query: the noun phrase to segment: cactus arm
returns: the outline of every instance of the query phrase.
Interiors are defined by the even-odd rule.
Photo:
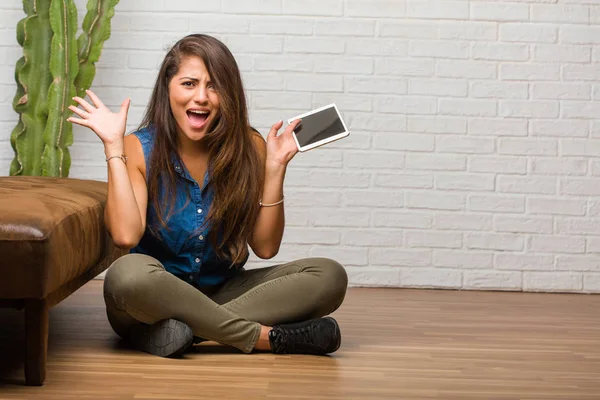
[[[23,8],[26,14],[29,16],[36,14],[36,10],[37,4],[36,6],[37,1],[27,0],[23,0]]]
[[[43,149],[43,134],[47,116],[47,91],[51,81],[51,77],[48,66],[48,61],[50,57],[50,42],[52,35],[49,19],[49,2],[42,0],[23,0],[23,6],[27,16],[17,23],[17,41],[23,46],[23,57],[17,61],[15,71],[15,79],[17,83],[17,90],[13,104],[15,111],[20,114],[18,123],[11,133],[11,145],[15,152],[15,156],[11,164],[10,175],[39,175],[41,171],[41,157]]]
[[[13,108],[19,115],[19,119],[17,125],[11,133],[10,143],[15,155],[11,163],[9,175],[13,176],[14,175],[19,175],[23,170],[23,163],[19,156],[23,154],[17,146],[17,139],[23,134],[25,127],[20,114],[26,110],[25,106],[27,98],[24,87],[19,80],[19,73],[25,64],[25,57],[23,56],[17,61],[15,69],[14,78],[17,85],[17,91],[13,100]],[[23,47],[25,39],[25,22],[27,18],[22,18],[17,25],[17,40],[20,46]],[[27,15],[31,15],[33,11],[24,4],[24,9]]]
[[[17,125],[12,131],[10,139],[11,146],[15,154],[10,167],[10,176],[19,175],[23,170],[23,163],[20,157],[23,153],[21,148],[22,146],[17,147],[18,139],[24,132],[25,128],[21,115],[19,115],[19,119]],[[18,79],[18,74],[25,63],[25,58],[21,57],[17,62],[15,70],[15,80],[17,84],[17,91],[13,101],[13,107],[19,114],[25,110],[25,102],[27,98],[24,87],[21,84]],[[20,142],[21,146],[24,143]]]
[[[104,43],[110,36],[111,31],[110,20],[114,16],[115,8],[120,0],[88,0],[87,7],[87,12],[83,22],[82,32],[78,39],[79,65],[79,72],[76,79],[75,84],[77,95],[81,97],[85,97],[85,90],[89,89],[93,81],[95,74],[95,63],[99,60]]]
[[[50,23],[54,34],[51,45],[52,53],[50,60],[50,69],[53,79],[49,92],[48,99],[49,114],[44,135],[44,151],[42,155],[42,171],[44,175],[64,177],[68,176],[70,165],[70,155],[67,147],[72,144],[72,125],[65,120],[72,114],[68,107],[72,102],[72,97],[76,95],[74,81],[78,71],[78,62],[76,42],[77,18],[77,9],[72,0],[52,0],[50,7]]]
[[[13,109],[20,114],[26,109],[25,104],[27,104],[27,97],[25,92],[25,88],[19,80],[19,73],[22,69],[26,60],[24,55],[17,61],[15,69],[14,78],[17,85],[17,91],[14,97],[13,102]],[[25,22],[27,19],[27,17],[20,20],[17,25],[17,40],[21,47],[25,46],[24,45],[25,39]]]
[[[17,138],[24,133],[25,127],[22,119],[19,119],[17,126],[13,130],[11,134],[11,141],[10,139],[11,146],[16,154],[11,163],[9,172],[10,176],[21,175],[24,169],[23,164],[23,160],[19,158],[19,155],[25,153],[22,145],[24,143],[22,141],[18,142]]]
[[[16,29],[17,36],[16,34],[18,44],[23,48],[25,36],[25,27],[24,29],[25,22],[27,18],[22,18],[17,24],[17,31]]]

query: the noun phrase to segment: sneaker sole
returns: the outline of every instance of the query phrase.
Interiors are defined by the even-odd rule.
[[[184,353],[193,343],[194,336],[192,330],[185,324],[177,320],[171,319],[167,319],[158,322],[152,325],[146,325],[140,324],[133,326],[131,334],[131,343],[138,349],[147,353],[162,357],[176,357]]]

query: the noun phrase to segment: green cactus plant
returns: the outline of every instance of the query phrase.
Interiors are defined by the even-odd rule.
[[[88,0],[87,11],[83,23],[81,35],[76,40],[77,22],[77,10],[73,0],[22,0],[26,16],[17,23],[17,41],[23,48],[23,56],[16,62],[15,75],[17,89],[13,102],[13,108],[19,115],[19,120],[11,135],[11,145],[15,153],[10,169],[10,175],[27,175],[65,177],[69,175],[71,159],[68,147],[73,143],[72,125],[65,120],[72,114],[67,107],[74,103],[71,98],[76,95],[83,97],[91,85],[95,75],[95,63],[99,60],[104,42],[110,37],[110,22],[119,0]]]

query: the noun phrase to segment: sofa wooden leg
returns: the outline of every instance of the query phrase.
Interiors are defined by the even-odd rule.
[[[29,299],[25,301],[25,319],[26,341],[25,376],[27,385],[31,385],[38,386],[43,385],[46,373],[46,364],[48,337],[48,329],[49,325],[48,316],[48,304],[46,300]]]

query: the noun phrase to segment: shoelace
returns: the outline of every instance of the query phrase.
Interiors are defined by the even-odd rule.
[[[302,346],[319,347],[314,342],[312,335],[312,326],[303,326],[303,327],[292,329],[280,329],[275,338],[275,341],[279,349],[284,349],[287,351],[294,351],[303,350]]]

